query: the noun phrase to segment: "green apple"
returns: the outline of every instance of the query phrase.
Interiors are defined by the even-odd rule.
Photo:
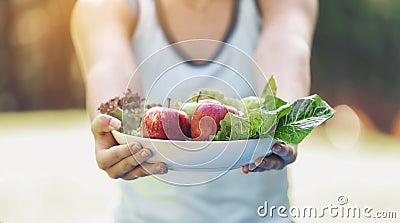
[[[215,103],[222,104],[218,101],[213,99],[209,99],[210,98],[206,99],[202,99],[197,102],[187,102],[182,105],[180,109],[181,110],[185,112],[189,117],[191,120],[193,115],[193,114],[199,105],[203,104],[204,103]]]
[[[202,103],[217,103],[221,104],[222,103],[217,100],[208,98],[206,99],[202,99],[197,102]]]
[[[264,99],[259,97],[253,96],[249,96],[247,97],[241,99],[241,100],[245,107],[246,112],[247,111],[252,110],[250,109],[260,108],[264,100]]]
[[[186,102],[188,103],[184,103],[181,107],[180,110],[184,111],[188,116],[190,120],[191,119],[192,119],[193,114],[197,108],[201,103],[197,102]]]

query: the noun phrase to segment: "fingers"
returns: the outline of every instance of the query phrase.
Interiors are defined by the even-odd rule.
[[[112,147],[107,150],[101,150],[97,152],[98,162],[99,167],[107,172],[110,177],[114,179],[121,178],[128,180],[129,179],[134,179],[152,174],[161,174],[167,172],[166,164],[162,163],[155,164],[145,163],[151,156],[152,154],[150,150],[142,147],[139,143],[134,143],[129,146],[127,145],[120,145]]]
[[[117,145],[111,133],[112,130],[118,130],[121,126],[121,122],[117,119],[107,115],[99,115],[92,121],[92,132],[95,138],[96,158],[99,168],[105,170],[110,177],[115,179],[122,178],[127,180],[134,179],[152,174],[158,174],[167,173],[167,166],[163,163],[151,164],[145,162],[152,156],[151,151],[147,148],[142,148],[142,144],[134,142],[129,145]]]
[[[272,147],[272,155],[265,157],[261,157],[255,160],[255,162],[242,167],[242,171],[245,175],[250,172],[262,172],[268,170],[278,170],[282,169],[288,165],[296,160],[297,154],[297,145],[293,146],[294,145],[287,145],[283,143],[279,142]]]
[[[111,116],[103,114],[96,116],[92,122],[92,131],[95,135],[96,136],[103,133],[108,132],[112,130],[118,130],[121,126],[121,121]]]
[[[132,155],[136,153],[140,150],[142,149],[142,147],[140,143],[132,143],[129,145],[120,145],[114,146],[108,149],[96,149],[96,158],[99,168],[106,170],[117,163],[127,158],[132,157]]]
[[[136,168],[149,159],[151,155],[151,151],[148,149],[141,149],[134,154],[127,157],[114,165],[110,167],[106,170],[110,177],[115,179],[124,177],[126,174]]]
[[[115,144],[115,141],[111,134],[111,130],[118,130],[121,126],[121,121],[113,117],[106,115],[102,114],[97,116],[96,116],[92,123],[91,128],[93,134],[96,142],[96,147],[100,147],[107,148],[111,146],[110,144],[113,143]]]
[[[242,173],[247,174],[249,173],[249,165],[244,165],[246,166],[242,166],[241,171],[242,169]]]
[[[260,172],[268,170],[278,170],[282,169],[287,165],[279,156],[275,155],[272,155],[265,158],[260,158],[256,160],[255,164],[253,164],[249,165],[252,167],[249,168],[251,172]],[[251,166],[252,165],[254,165],[254,167]]]
[[[164,174],[168,172],[167,168],[165,164],[166,163],[154,163],[156,164],[148,163],[143,163],[143,164],[137,167],[129,172],[124,176],[123,175],[122,179],[127,180],[132,180],[137,178],[155,174]]]
[[[287,164],[291,163],[295,161],[297,156],[297,145],[289,145],[279,142],[278,143],[274,143],[276,144],[272,147],[272,153],[277,155],[278,156]]]

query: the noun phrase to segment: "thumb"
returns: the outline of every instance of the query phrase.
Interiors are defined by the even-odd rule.
[[[91,128],[93,134],[95,139],[96,143],[107,144],[107,147],[110,142],[114,142],[114,140],[111,134],[112,129],[113,130],[118,130],[121,126],[121,121],[111,116],[103,114],[99,114],[101,115],[96,116],[92,123]]]

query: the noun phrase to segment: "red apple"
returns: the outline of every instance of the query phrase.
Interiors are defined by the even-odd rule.
[[[199,105],[193,115],[191,123],[191,134],[193,139],[198,141],[203,140],[210,140],[210,136],[215,135],[220,129],[220,120],[224,119],[225,115],[229,112],[236,114],[238,113],[237,110],[232,107],[228,107],[222,104],[216,103],[204,103]]]
[[[160,107],[151,107],[145,114],[142,119],[140,128],[142,137],[158,139],[184,140],[190,136],[190,120],[185,112],[170,108]]]

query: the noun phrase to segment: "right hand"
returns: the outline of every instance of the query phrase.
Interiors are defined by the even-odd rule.
[[[145,162],[152,156],[151,151],[147,148],[143,148],[141,144],[137,142],[134,142],[128,145],[118,145],[113,137],[111,130],[118,130],[121,126],[121,122],[116,118],[106,115],[101,114],[101,115],[96,116],[92,123],[91,128],[95,141],[95,150],[96,160],[99,168],[107,172],[110,177],[114,179],[121,178],[127,180],[131,180],[153,174],[163,174],[168,172],[166,164],[161,162],[152,164]]]

